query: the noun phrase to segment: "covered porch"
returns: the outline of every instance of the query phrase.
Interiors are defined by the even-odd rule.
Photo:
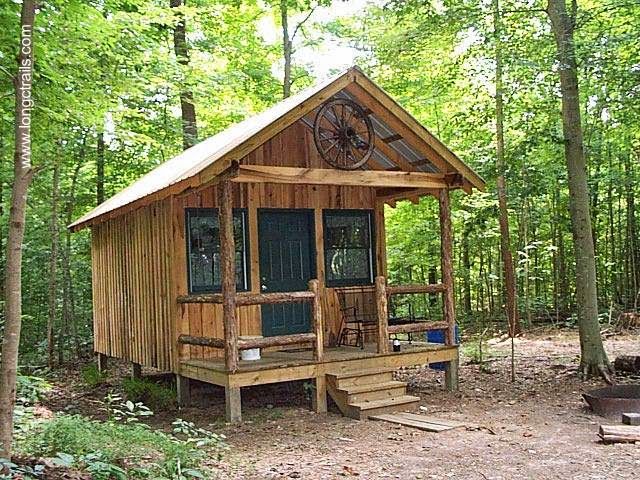
[[[178,332],[178,390],[181,401],[188,402],[188,381],[192,379],[224,386],[227,421],[241,421],[241,387],[270,383],[307,379],[314,380],[314,409],[318,412],[327,412],[327,378],[347,372],[388,369],[445,362],[446,388],[456,389],[458,352],[454,334],[455,324],[452,261],[452,238],[450,214],[449,189],[461,186],[458,177],[445,175],[383,171],[353,171],[337,172],[321,169],[280,167],[260,170],[235,164],[211,180],[216,187],[220,227],[220,267],[221,293],[190,294],[177,296],[178,309],[199,304],[221,305],[223,337],[202,336]],[[417,195],[432,195],[438,199],[441,234],[441,282],[433,284],[389,285],[386,276],[378,275],[370,288],[374,298],[374,328],[367,333],[363,348],[340,345],[327,339],[324,307],[328,290],[316,277],[308,282],[308,290],[264,293],[236,291],[235,246],[233,230],[233,186],[238,183],[297,183],[311,185],[328,180],[332,184],[380,189],[380,204]],[[263,305],[309,304],[310,314],[310,328],[308,332],[243,339],[238,332],[238,307],[256,306],[258,314]],[[442,296],[442,315],[439,321],[418,321],[390,324],[389,301],[394,295],[426,294]],[[403,342],[400,351],[393,351],[391,338],[426,332],[432,330],[444,330],[444,344],[421,342]],[[218,357],[181,356],[182,349],[190,346],[218,352]],[[240,361],[240,350],[261,348],[262,358],[256,361]],[[319,246],[323,238],[315,238]],[[336,399],[329,386],[329,393]]]

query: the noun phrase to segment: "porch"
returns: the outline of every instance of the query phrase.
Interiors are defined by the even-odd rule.
[[[383,354],[378,353],[378,344],[367,343],[363,349],[343,346],[326,348],[322,361],[316,360],[313,348],[301,348],[292,350],[264,352],[259,361],[238,361],[237,371],[231,372],[226,369],[224,359],[192,359],[181,362],[180,366],[179,389],[188,390],[188,383],[184,379],[193,379],[225,387],[226,416],[228,421],[241,421],[241,400],[240,389],[244,387],[299,380],[310,380],[314,381],[313,398],[313,408],[318,413],[327,413],[327,394],[331,395],[343,412],[349,408],[345,399],[340,397],[340,391],[335,390],[335,385],[328,385],[327,380],[352,372],[359,372],[368,375],[383,373],[388,373],[399,368],[443,362],[449,365],[458,360],[458,346],[419,342],[403,343],[401,351],[388,351]],[[447,368],[445,372],[446,385],[451,388],[456,380],[456,369]]]
[[[322,363],[314,359],[313,348],[303,348],[290,350],[263,352],[259,360],[251,361],[240,360],[236,372],[230,372],[226,370],[224,359],[190,359],[181,362],[181,374],[189,378],[225,387],[230,386],[242,387],[287,381],[310,379],[329,373],[340,373],[354,369],[403,367],[453,361],[458,358],[458,347],[426,342],[403,343],[400,352],[389,351],[383,355],[378,353],[376,344],[367,343],[363,349],[343,346],[326,348]]]

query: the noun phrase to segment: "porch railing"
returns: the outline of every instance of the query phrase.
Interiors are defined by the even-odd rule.
[[[236,352],[248,349],[295,345],[313,343],[314,360],[319,362],[323,360],[324,354],[323,336],[324,329],[321,303],[318,280],[313,279],[309,283],[309,291],[266,293],[251,293],[245,292],[236,294],[234,305],[241,306],[272,304],[280,304],[306,302],[311,303],[311,317],[312,331],[308,333],[293,334],[259,338],[245,339],[239,339],[236,334],[237,330],[233,329],[227,338],[203,337],[183,334],[178,336],[178,342],[183,344],[225,349],[225,363],[228,370],[233,371],[237,370],[238,364],[238,356]],[[180,295],[176,300],[181,304],[198,303],[223,304],[225,300],[223,294]]]
[[[389,334],[395,334],[424,332],[432,330],[446,330],[445,344],[454,345],[454,338],[455,319],[452,306],[446,304],[451,299],[446,285],[442,283],[434,284],[412,284],[388,286],[385,276],[378,276],[375,281],[376,299],[377,304],[378,342],[378,353],[389,353]],[[389,325],[388,299],[391,295],[408,294],[419,294],[417,293],[443,294],[443,320],[438,322],[418,322],[396,325]]]

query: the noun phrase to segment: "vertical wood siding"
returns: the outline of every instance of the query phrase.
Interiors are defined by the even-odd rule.
[[[247,208],[249,235],[251,286],[251,292],[259,293],[260,283],[257,217],[259,208],[302,208],[314,210],[317,261],[316,268],[321,290],[325,328],[325,342],[330,345],[336,343],[341,321],[339,304],[335,289],[324,287],[324,255],[322,215],[322,209],[374,209],[377,254],[377,272],[386,272],[384,229],[384,205],[376,200],[375,188],[313,185],[258,184],[234,184],[234,207]],[[297,122],[262,145],[242,160],[243,164],[318,168],[330,168],[319,156],[314,144],[312,133],[304,124]],[[184,213],[186,207],[217,207],[215,187],[209,187],[196,193],[176,198],[174,209],[174,243],[178,285],[178,295],[187,294]],[[197,305],[178,307],[177,318],[177,334],[183,334],[223,337],[221,305]],[[262,335],[260,306],[238,307],[237,314],[240,335]],[[207,358],[223,356],[222,350],[192,346],[181,346],[182,358]]]
[[[171,316],[173,298],[171,296],[171,223],[169,202],[162,202],[140,209],[92,227],[92,265],[95,350],[101,353],[165,370],[170,369],[172,364],[172,351],[171,344],[173,340]]]
[[[221,350],[192,346],[176,346],[177,335],[185,334],[223,338],[222,306],[202,304],[177,305],[174,298],[188,293],[184,208],[193,207],[217,207],[216,187],[208,187],[193,193],[174,197],[92,227],[92,252],[94,299],[95,351],[162,369],[177,371],[177,358],[208,358],[224,355]],[[260,285],[257,213],[259,208],[305,208],[314,210],[317,259],[317,276],[320,281],[325,327],[325,342],[330,345],[336,341],[340,326],[339,303],[334,289],[324,287],[324,273],[322,209],[374,209],[378,274],[386,272],[384,229],[384,205],[376,200],[375,188],[314,185],[259,184],[233,184],[233,207],[248,208],[251,289],[259,293]],[[242,159],[243,164],[322,168],[330,168],[319,156],[314,145],[312,131],[298,121]],[[260,335],[262,331],[260,306],[247,306],[236,309],[240,335]]]

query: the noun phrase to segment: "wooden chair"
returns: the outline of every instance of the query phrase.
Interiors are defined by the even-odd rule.
[[[351,287],[336,290],[337,295],[340,305],[340,311],[342,319],[341,323],[341,327],[338,339],[338,345],[361,347],[363,350],[365,343],[365,335],[377,332],[377,320],[374,288],[368,287],[356,288]]]

